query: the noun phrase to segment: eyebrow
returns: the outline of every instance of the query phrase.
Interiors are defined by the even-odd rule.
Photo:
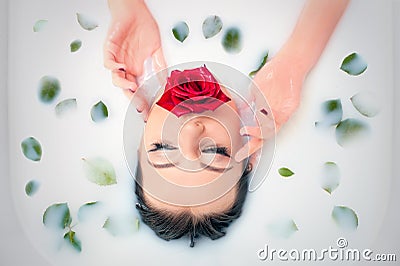
[[[201,163],[201,166],[205,168],[204,169],[215,172],[222,173],[230,170],[234,167],[232,166],[231,166],[227,168],[219,168],[208,165]],[[175,164],[171,163],[161,164],[155,164],[151,162],[147,159],[147,162],[152,166],[155,168],[160,169],[171,168],[175,167]]]

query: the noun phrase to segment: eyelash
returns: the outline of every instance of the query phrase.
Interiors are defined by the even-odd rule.
[[[229,153],[228,152],[228,148],[223,146],[211,146],[213,147],[208,147],[202,150],[203,153],[213,153],[223,155],[229,157],[230,157]],[[156,143],[152,143],[152,145],[154,148],[148,151],[151,152],[161,150],[175,150],[178,148],[169,144],[160,142],[154,142]]]

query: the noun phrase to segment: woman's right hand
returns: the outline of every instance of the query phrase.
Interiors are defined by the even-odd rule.
[[[300,103],[300,98],[303,81],[307,73],[306,69],[301,65],[301,60],[281,54],[278,54],[263,67],[259,71],[256,75],[253,80],[257,86],[259,91],[253,92],[256,105],[256,115],[260,123],[260,127],[254,127],[246,126],[240,129],[241,135],[246,135],[250,137],[249,142],[239,150],[235,156],[235,161],[241,161],[261,149],[264,141],[272,137],[291,116],[296,110]],[[260,100],[261,95],[266,99]],[[270,106],[265,106],[267,102]]]

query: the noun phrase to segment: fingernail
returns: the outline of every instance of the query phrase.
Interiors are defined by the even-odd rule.
[[[136,109],[138,113],[142,113],[143,111],[144,110],[139,110],[137,107]]]
[[[248,135],[245,128],[243,127],[241,128],[239,133],[241,134],[239,135],[246,136],[247,135],[248,137]]]
[[[126,70],[125,69],[121,67],[122,68],[117,69],[120,71],[126,72]]]
[[[261,109],[260,112],[265,115],[268,116],[268,113],[266,109]]]

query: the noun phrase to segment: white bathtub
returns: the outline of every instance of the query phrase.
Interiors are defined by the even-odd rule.
[[[75,212],[83,202],[93,200],[104,200],[116,206],[129,199],[131,180],[123,160],[122,145],[122,123],[128,102],[118,90],[112,87],[108,72],[102,68],[101,48],[109,17],[105,1],[31,1],[0,1],[0,62],[0,108],[1,174],[0,265],[115,265],[120,266],[136,264],[151,265],[202,265],[255,265],[269,263],[258,259],[256,252],[267,244],[272,248],[311,248],[320,249],[335,246],[338,236],[346,237],[350,248],[370,249],[377,253],[394,253],[400,261],[398,204],[400,185],[397,172],[400,144],[396,136],[400,135],[398,106],[399,94],[400,53],[390,49],[400,46],[400,1],[352,1],[320,61],[304,85],[302,106],[278,136],[276,158],[267,179],[260,189],[250,194],[243,216],[229,229],[226,237],[213,242],[202,239],[194,249],[190,249],[186,240],[166,242],[156,238],[145,225],[141,225],[139,232],[128,237],[110,237],[102,228],[78,227],[85,250],[80,255],[65,249],[55,250],[53,235],[41,224],[42,212],[51,203],[67,201]],[[172,64],[193,60],[212,60],[230,65],[246,73],[255,67],[263,51],[267,49],[274,55],[289,33],[304,1],[247,1],[233,8],[230,1],[205,1],[188,4],[184,1],[170,1],[181,5],[170,9],[165,0],[161,5],[154,0],[147,3],[159,22],[167,61]],[[344,102],[358,90],[373,89],[382,84],[388,86],[380,97],[385,100],[380,115],[368,120],[373,130],[369,140],[357,149],[341,149],[329,134],[321,135],[309,124],[319,118],[318,109],[324,99],[340,97]],[[63,120],[56,120],[51,106],[45,106],[37,101],[37,81],[44,74],[53,74],[62,80],[63,90],[58,100],[77,96],[79,108],[74,116]],[[205,42],[200,31],[202,20],[210,14],[221,15],[225,26],[236,25],[244,31],[244,49],[240,55],[227,55],[220,46],[221,34]],[[118,187],[101,188],[85,183],[78,156],[104,155],[112,161],[119,177]],[[319,186],[316,178],[320,164],[329,160],[335,160],[341,169],[342,183],[330,197]],[[329,216],[333,205],[348,205],[357,212],[360,223],[356,232],[344,232],[337,228]],[[365,75],[356,78],[346,76],[338,68],[343,57],[354,50],[368,59],[369,67]],[[41,140],[46,158],[35,164],[23,158],[19,145],[23,138],[34,134]],[[288,239],[274,238],[267,230],[268,223],[284,216],[292,217],[300,230]],[[101,99],[107,102],[111,114],[106,124],[96,125],[90,124],[89,111],[90,105]],[[76,12],[86,13],[99,21],[100,27],[91,33],[83,31],[73,18]],[[187,21],[191,30],[189,37],[182,45],[174,40],[170,31],[173,24],[180,20]],[[41,186],[35,196],[28,198],[24,193],[24,184],[32,178],[40,179]],[[33,23],[40,18],[49,18],[48,28],[36,34],[32,32]],[[281,166],[290,166],[296,173],[291,179],[283,180],[276,172]],[[83,47],[75,54],[69,54],[69,44],[75,37],[83,40]],[[255,28],[264,20],[266,26],[259,28],[269,36],[258,41]],[[345,102],[346,115],[350,117],[358,115],[349,102]],[[62,148],[75,147],[63,155],[57,150],[60,144]],[[310,143],[326,145],[326,149],[310,147]],[[65,144],[54,138],[55,134],[65,138]],[[256,2],[263,2],[263,8],[254,8]],[[107,144],[101,139],[107,136],[113,137]],[[122,204],[121,212],[128,210],[129,204]],[[256,23],[254,17],[267,14]],[[50,121],[45,131],[43,121]],[[308,161],[302,162],[305,150]],[[364,154],[374,148],[375,154]],[[87,75],[78,75],[89,68]],[[62,135],[70,129],[71,135]],[[335,263],[326,259],[325,264]],[[67,192],[75,187],[74,193]]]

